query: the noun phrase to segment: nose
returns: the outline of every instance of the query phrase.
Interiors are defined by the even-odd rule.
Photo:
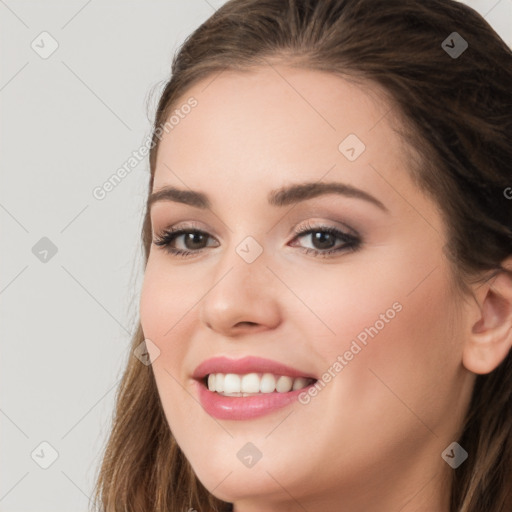
[[[264,252],[254,261],[249,263],[239,256],[239,254],[234,250],[220,260],[212,275],[207,292],[200,304],[199,318],[202,323],[212,330],[224,336],[234,336],[249,332],[254,333],[277,327],[282,320],[282,311],[278,297],[283,295],[279,288],[279,282],[266,265],[267,259]]]

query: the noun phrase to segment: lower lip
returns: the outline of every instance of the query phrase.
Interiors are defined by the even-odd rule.
[[[196,381],[198,387],[199,399],[204,410],[211,416],[218,419],[237,420],[243,420],[256,418],[265,415],[289,405],[295,401],[301,393],[306,392],[313,384],[302,389],[283,393],[278,392],[268,393],[245,397],[234,397],[224,396],[208,390],[203,383]]]

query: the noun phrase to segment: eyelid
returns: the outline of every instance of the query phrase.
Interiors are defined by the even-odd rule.
[[[313,217],[298,223],[293,223],[288,232],[287,237],[302,235],[307,229],[320,229],[333,228],[342,231],[347,235],[357,238],[361,238],[361,233],[344,222],[331,220],[321,220],[318,216],[316,219]],[[209,236],[218,240],[222,240],[222,237],[212,233],[212,229],[203,227],[202,224],[196,221],[182,221],[175,224],[171,224],[166,226],[161,229],[154,229],[152,226],[153,238],[157,233],[174,232],[181,230],[199,231]]]
[[[296,234],[299,230],[300,231],[307,229],[320,229],[331,228],[336,229],[342,231],[348,235],[355,237],[361,237],[360,233],[350,226],[349,225],[339,221],[327,220],[315,220],[309,219],[291,228],[290,235]]]
[[[153,235],[156,235],[158,233],[163,233],[167,231],[172,231],[185,230],[195,231],[195,230],[207,233],[208,235],[213,236],[209,228],[204,228],[196,221],[184,221],[173,224],[171,223],[165,225],[160,229],[156,229],[152,226]]]

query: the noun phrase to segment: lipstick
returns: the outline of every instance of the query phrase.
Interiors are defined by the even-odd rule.
[[[206,360],[195,369],[193,373],[200,402],[206,412],[217,419],[243,420],[259,417],[285,407],[293,403],[301,392],[305,391],[316,382],[317,378],[310,372],[300,370],[276,361],[257,357],[248,356],[240,359],[232,359],[225,357],[218,357]]]

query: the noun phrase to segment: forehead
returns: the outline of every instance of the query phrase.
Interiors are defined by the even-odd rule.
[[[186,91],[173,105],[174,122],[169,131],[163,134],[158,153],[155,173],[154,190],[166,184],[182,185],[179,178],[185,176],[185,184],[194,188],[216,187],[235,188],[237,183],[258,186],[262,183],[277,187],[287,181],[319,180],[332,169],[329,178],[342,178],[352,184],[360,183],[365,176],[369,179],[375,171],[367,168],[370,162],[383,172],[389,167],[398,168],[401,163],[401,142],[385,118],[392,108],[380,89],[368,83],[357,84],[330,73],[288,67],[276,64],[243,72],[226,71],[205,78]],[[351,161],[344,152],[354,146],[357,158]],[[196,101],[193,108],[183,108],[192,98]]]

